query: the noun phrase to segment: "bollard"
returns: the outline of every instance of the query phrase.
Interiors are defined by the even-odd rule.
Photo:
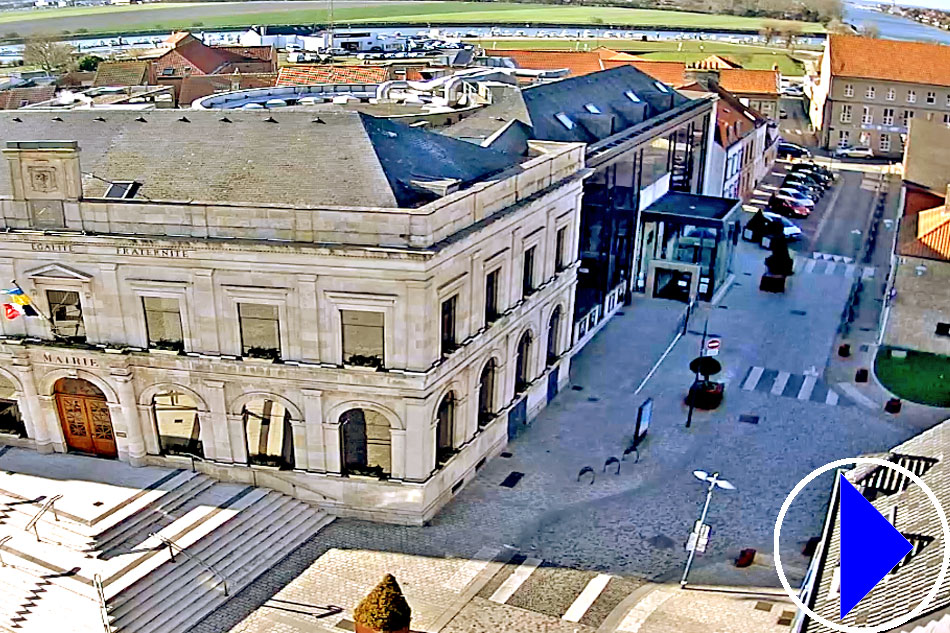
[[[892,398],[887,401],[884,408],[887,413],[895,414],[900,412],[902,404],[901,400],[897,398]]]
[[[855,382],[860,383],[867,383],[869,378],[869,373],[867,368],[861,368],[856,371]]]
[[[735,566],[741,568],[748,567],[752,565],[755,559],[756,550],[751,548],[742,549],[735,561]]]
[[[839,345],[838,352],[839,357],[849,357],[851,354],[851,345],[846,343]]]

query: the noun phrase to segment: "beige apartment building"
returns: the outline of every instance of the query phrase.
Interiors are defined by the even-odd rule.
[[[6,444],[114,458],[131,463],[193,468],[221,479],[269,486],[343,515],[417,525],[432,517],[568,381],[580,202],[585,171],[583,143],[530,142],[526,156],[512,155],[357,113],[260,112],[20,112],[0,116],[8,172],[0,177],[0,276],[19,285],[40,316],[0,320],[0,440]]]
[[[870,147],[876,156],[901,158],[907,137],[909,121],[919,119],[938,122],[950,126],[950,46],[830,34],[821,62],[819,78],[810,81],[806,88],[810,98],[809,113],[812,124],[818,132],[821,146],[828,149],[850,145]]]

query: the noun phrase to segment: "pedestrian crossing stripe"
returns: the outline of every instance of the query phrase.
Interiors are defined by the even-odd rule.
[[[843,256],[835,254],[831,254],[820,252],[812,252],[812,258],[816,260],[822,260],[838,262],[842,262],[848,264],[853,263],[854,259],[850,257]]]
[[[532,558],[527,558],[495,591],[488,600],[501,604],[505,604],[515,593],[541,564],[543,560]]]
[[[821,380],[815,371],[810,371],[803,374],[794,374],[790,372],[765,368],[760,366],[751,366],[741,384],[742,391],[755,391],[779,397],[785,397],[832,406],[849,406],[853,404],[851,400],[842,397],[832,389],[830,385]]]
[[[874,278],[877,270],[875,266],[862,266],[848,262],[851,258],[844,258],[838,261],[828,258],[806,258],[797,254],[796,258],[796,270],[807,274],[844,276],[852,279],[859,276],[865,280]]]
[[[566,612],[562,615],[561,619],[570,622],[579,622],[604,590],[612,577],[610,575],[601,573],[591,579]]]

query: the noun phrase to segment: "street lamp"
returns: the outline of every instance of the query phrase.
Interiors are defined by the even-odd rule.
[[[680,583],[680,587],[685,587],[690,569],[697,549],[704,549],[705,545],[701,541],[705,525],[705,521],[708,511],[713,491],[718,487],[727,490],[736,490],[735,486],[727,480],[720,479],[718,472],[710,474],[701,470],[694,470],[693,475],[702,482],[709,484],[704,506],[699,519],[695,525],[687,544],[689,553]]]

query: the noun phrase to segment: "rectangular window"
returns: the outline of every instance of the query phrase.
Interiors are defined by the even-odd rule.
[[[843,104],[840,115],[840,121],[843,123],[850,123],[852,120],[852,108],[851,104]]]
[[[936,92],[930,91],[927,93],[927,97],[926,100],[927,104],[935,104],[936,102]]]
[[[341,310],[343,359],[345,363],[379,367],[383,366],[384,356],[384,312],[378,312],[355,310]]]
[[[874,99],[875,97],[876,91],[874,86],[868,86],[866,90],[866,98],[869,99]]]
[[[838,147],[844,147],[849,144],[849,140],[850,134],[848,130],[840,130],[839,134]]]
[[[946,97],[946,107],[950,108],[950,95],[949,93]]]
[[[893,125],[894,121],[894,108],[884,108],[882,118],[882,125]]]
[[[105,198],[116,199],[129,199],[134,198],[141,185],[137,182],[133,181],[118,181],[112,182],[104,195]]]
[[[523,263],[522,292],[523,298],[528,296],[534,291],[534,266],[535,246],[525,250]]]
[[[280,355],[279,316],[278,307],[274,305],[243,303],[238,303],[238,311],[242,350],[242,355],[255,357],[279,359]]]
[[[943,120],[944,124],[950,127],[950,114],[945,113],[943,116]]]
[[[893,88],[888,88],[886,95],[886,100],[890,101],[894,101],[896,98],[896,90]]]
[[[456,318],[457,294],[443,301],[441,305],[441,354],[446,355],[451,353],[457,348],[456,335]]]
[[[845,84],[844,87],[844,96],[847,97],[853,97],[854,95],[854,88],[853,84]]]
[[[937,323],[935,333],[936,335],[950,337],[950,323],[946,323],[940,322],[942,323]]]
[[[75,291],[47,290],[46,295],[49,306],[53,329],[55,335],[80,342],[84,342],[86,338],[81,303],[79,293]]]
[[[910,110],[904,110],[902,117],[902,123],[904,127],[908,127],[910,120],[914,119],[914,111]]]
[[[881,134],[880,139],[880,143],[879,147],[882,152],[889,152],[891,148],[891,140],[889,134]]]
[[[498,297],[499,293],[499,282],[500,269],[496,269],[486,274],[485,287],[485,324],[488,325],[497,319],[499,315]]]
[[[869,125],[867,124],[872,124],[873,120],[873,115],[872,110],[870,106],[864,106],[863,109],[862,120],[862,124]]]
[[[183,334],[179,303],[178,299],[172,298],[150,297],[143,297],[142,299],[145,316],[148,341],[149,347],[156,347],[162,349],[168,349],[183,350]]]
[[[565,251],[566,243],[566,227],[557,230],[556,234],[555,255],[555,267],[558,272],[563,271],[567,264],[567,255]]]
[[[914,90],[909,90],[907,94],[907,102],[910,103],[916,103],[916,91]]]

